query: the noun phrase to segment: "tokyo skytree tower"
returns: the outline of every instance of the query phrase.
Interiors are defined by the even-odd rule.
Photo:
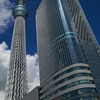
[[[28,93],[28,89],[27,72],[26,57],[26,53],[25,36],[25,21],[28,15],[27,8],[25,6],[25,2],[27,1],[23,0],[17,0],[18,5],[14,7],[13,11],[13,15],[15,19],[15,23],[14,28],[12,41],[11,50],[10,59],[8,73],[6,87],[6,91],[5,100],[20,100],[22,99],[24,95]]]

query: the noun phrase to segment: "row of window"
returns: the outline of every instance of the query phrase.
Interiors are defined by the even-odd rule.
[[[69,96],[67,98],[69,98],[73,96],[80,95],[78,94],[91,93],[96,93],[95,89],[87,89],[89,88],[85,89],[86,88],[82,89],[77,90],[79,91],[76,90],[69,93],[65,93],[68,95],[63,95],[64,98],[65,98],[64,96]],[[46,100],[50,98],[60,92],[65,90],[66,89],[70,87],[70,86],[66,85],[67,86],[64,86],[56,90],[42,99],[40,100]],[[80,82],[78,81],[77,83],[73,83],[73,86],[77,86],[75,85],[82,84],[92,84],[92,81],[87,80],[84,82]],[[81,81],[82,81],[82,80],[81,79]],[[90,90],[91,90],[91,91],[90,92]],[[72,86],[71,86],[71,87],[72,87]]]
[[[93,95],[86,95],[83,97],[75,98],[70,100],[99,100],[98,97],[99,96],[96,96],[92,94]],[[65,100],[67,99],[63,99],[61,100]],[[67,100],[69,100],[68,98]]]
[[[77,77],[88,76],[86,77],[91,76],[89,73],[78,73],[73,75],[72,75],[59,81],[53,85],[51,86],[40,94],[41,96],[47,93],[54,88],[59,85],[67,81]],[[67,86],[75,85],[73,84],[78,84],[78,82],[74,82],[70,84]],[[83,80],[79,81],[82,83],[84,81],[86,80],[81,81]]]
[[[97,95],[96,97],[92,95],[95,95],[96,91],[95,89],[91,88],[83,88],[81,89],[75,90],[71,92],[67,93],[63,95],[62,96],[62,100],[68,100],[66,99],[70,100],[68,99],[72,100],[98,100],[97,97],[98,99]],[[72,96],[72,98],[76,96],[76,97],[80,95],[82,96],[83,93],[84,97],[79,98],[75,99],[76,98],[72,99],[71,98]],[[88,95],[90,96],[87,96]],[[93,99],[90,99],[91,98]],[[97,99],[95,99],[95,98],[96,98]]]
[[[51,80],[44,85],[42,86],[41,90],[46,88],[47,87],[53,82],[62,76],[75,70],[89,70],[89,68],[84,66],[78,66],[74,67],[64,71],[56,76]]]

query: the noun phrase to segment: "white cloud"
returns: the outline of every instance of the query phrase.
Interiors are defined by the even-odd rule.
[[[6,78],[7,74],[7,70],[9,59],[10,50],[6,49],[8,48],[5,42],[2,42],[2,44],[0,44],[0,90],[4,91],[5,90]]]
[[[12,12],[12,8],[14,4],[11,4],[9,0],[0,0],[0,33],[6,32],[4,31],[8,28],[8,24],[10,24],[13,20]]]
[[[39,72],[38,59],[38,55],[37,54],[33,55],[35,56],[27,55],[27,59],[28,71],[28,77],[29,85],[29,89],[30,91],[35,87],[38,85],[39,85]]]
[[[5,89],[7,74],[8,64],[9,62],[10,50],[8,50],[8,47],[6,43],[4,42],[3,41],[0,45],[0,100],[3,100],[4,96],[5,92],[4,94]],[[28,73],[29,91],[30,91],[35,87],[38,85],[39,85],[39,74],[38,59],[38,55],[36,54],[32,55],[27,55],[27,65]]]
[[[7,49],[8,47],[5,42],[2,42],[2,44],[0,44],[0,61],[2,65],[6,68],[8,67],[9,58],[10,50]],[[6,58],[6,59],[5,60],[5,58]],[[0,67],[1,67],[1,66],[0,65]]]
[[[4,100],[4,97],[5,93],[1,91],[0,92],[0,100]]]
[[[9,59],[10,50],[7,49],[8,47],[5,42],[2,42],[2,44],[0,44],[0,100],[3,100],[4,96],[4,93],[6,84],[7,70]]]

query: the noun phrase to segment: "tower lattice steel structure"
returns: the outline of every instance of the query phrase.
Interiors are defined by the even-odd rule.
[[[10,58],[9,67],[7,79],[6,88],[6,93],[5,100],[20,100],[22,99],[24,95],[28,93],[28,89],[27,72],[26,57],[26,53],[25,36],[25,21],[27,17],[28,14],[27,9],[25,6],[25,2],[27,1],[24,0],[17,0],[18,5],[14,7],[13,11],[13,15],[15,19],[15,23],[14,28],[12,42],[11,51]]]

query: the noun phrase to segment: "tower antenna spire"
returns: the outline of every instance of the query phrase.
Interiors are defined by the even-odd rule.
[[[17,0],[18,5],[25,5],[26,4],[26,0]]]

